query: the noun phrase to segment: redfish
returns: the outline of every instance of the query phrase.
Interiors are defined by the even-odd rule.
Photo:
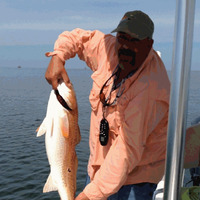
[[[37,130],[37,137],[38,137],[46,133],[45,140],[46,151],[48,159],[50,166],[50,173],[43,190],[44,193],[57,190],[62,200],[72,200],[75,198],[76,186],[76,176],[78,164],[78,161],[75,149],[76,145],[80,142],[81,137],[78,122],[78,109],[76,97],[72,84],[69,88],[63,82],[59,84],[57,90],[53,90],[51,91],[48,103],[46,116],[39,128]]]

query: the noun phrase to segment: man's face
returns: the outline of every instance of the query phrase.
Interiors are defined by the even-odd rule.
[[[136,47],[139,40],[131,37],[131,36],[125,33],[119,32],[116,37],[116,44],[115,46],[116,52],[118,55],[119,65],[123,68],[128,65],[134,65],[135,63],[135,56],[137,51]]]
[[[122,32],[118,32],[116,38],[116,40],[115,49],[118,56],[119,64],[122,69],[133,67],[131,68],[134,69],[134,66],[136,62],[137,57],[141,55],[141,53],[145,53],[148,43],[147,45],[147,41],[148,39],[141,40],[134,38],[127,34]]]

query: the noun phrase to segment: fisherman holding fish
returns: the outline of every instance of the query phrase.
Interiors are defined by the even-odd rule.
[[[97,30],[92,31],[79,29],[75,29],[70,32],[66,31],[60,34],[55,44],[53,52],[49,52],[45,55],[52,57],[46,72],[45,76],[48,82],[52,85],[53,89],[57,89],[59,81],[63,80],[66,86],[70,86],[70,81],[64,66],[66,60],[72,58],[76,55],[88,65],[92,71],[93,86],[91,90],[89,98],[91,106],[91,117],[89,142],[90,148],[90,155],[88,165],[88,171],[87,184],[84,189],[76,198],[76,200],[96,200],[111,199],[151,200],[157,185],[164,175],[167,131],[170,85],[165,67],[160,57],[153,48],[153,40],[154,24],[148,15],[140,11],[130,11],[125,14],[114,31],[117,35],[105,34]]]

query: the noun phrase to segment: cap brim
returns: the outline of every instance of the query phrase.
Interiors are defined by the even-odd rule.
[[[111,33],[118,32],[118,28],[117,28],[112,31],[111,32]]]
[[[132,37],[140,40],[142,39],[138,37],[135,33],[131,33],[123,29],[123,28],[118,27],[111,32],[111,33],[118,32],[122,32],[126,33]]]

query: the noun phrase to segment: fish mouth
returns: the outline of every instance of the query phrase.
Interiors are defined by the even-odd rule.
[[[57,98],[57,99],[62,106],[66,109],[70,111],[72,111],[72,110],[68,105],[67,103],[59,93],[60,92],[56,89],[55,91],[54,89],[55,94]]]

